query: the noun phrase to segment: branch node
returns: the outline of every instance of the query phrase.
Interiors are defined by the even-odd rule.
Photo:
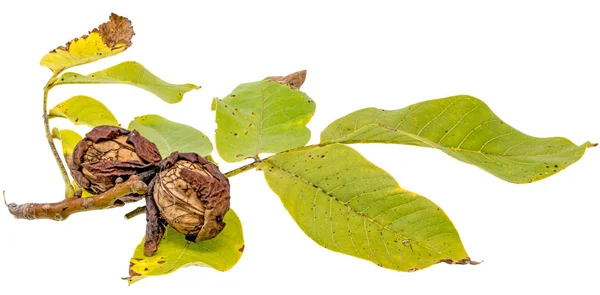
[[[142,194],[146,193],[147,189],[147,186],[143,181],[139,180],[138,181],[134,183],[131,187],[132,191],[133,192],[137,194]]]

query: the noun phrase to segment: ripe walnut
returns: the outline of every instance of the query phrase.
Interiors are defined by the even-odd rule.
[[[117,179],[125,180],[134,175],[140,175],[144,181],[150,180],[154,175],[154,170],[161,157],[155,144],[146,139],[137,132],[113,126],[98,126],[91,130],[74,148],[72,161],[69,166],[72,175],[79,186],[95,194],[103,193],[114,186]]]
[[[221,232],[225,226],[223,219],[230,206],[230,188],[228,179],[221,173],[215,165],[195,153],[173,153],[159,164],[161,169],[155,181],[153,191],[154,199],[162,217],[176,230],[186,235],[187,240],[197,242],[213,238]]]

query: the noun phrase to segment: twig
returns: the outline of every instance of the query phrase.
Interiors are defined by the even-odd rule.
[[[98,210],[122,206],[127,202],[138,200],[141,198],[131,198],[131,195],[142,195],[146,194],[148,187],[138,176],[132,176],[127,181],[117,184],[111,189],[101,194],[86,198],[71,198],[55,203],[28,203],[19,205],[12,203],[7,205],[10,213],[17,219],[50,219],[58,221],[64,220],[74,213],[94,210]]]
[[[228,178],[232,177],[236,175],[252,169],[259,165],[259,164],[263,162],[263,160],[262,160],[258,159],[260,160],[255,160],[255,161],[251,163],[240,167],[228,172],[224,173],[224,177],[225,176]]]
[[[223,174],[228,178],[232,177],[239,174],[257,167],[260,164],[274,156],[261,159],[257,156],[253,158],[255,161],[249,164],[240,167],[228,172]],[[322,143],[310,145],[294,148],[284,151],[277,153],[276,155],[290,152],[303,150],[312,148],[317,147],[323,147],[336,142],[327,143]]]
[[[133,218],[146,212],[146,206],[140,206],[131,211],[124,216],[126,220],[132,219]]]
[[[75,193],[74,189],[72,185],[68,174],[57,150],[50,130],[48,114],[47,106],[48,96],[49,91],[53,87],[53,83],[57,80],[57,76],[61,73],[59,72],[53,75],[49,80],[44,88],[43,107],[43,117],[46,136],[49,145],[52,153],[61,172],[63,180],[65,184],[65,198],[72,198]]]

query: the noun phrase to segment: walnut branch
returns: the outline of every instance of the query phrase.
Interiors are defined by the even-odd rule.
[[[146,184],[137,176],[132,176],[127,181],[117,184],[111,189],[101,194],[86,198],[71,198],[55,203],[27,203],[19,205],[12,203],[7,205],[10,213],[17,219],[50,219],[58,221],[64,220],[74,213],[94,210],[98,210],[122,206],[127,202],[136,201],[140,199],[139,195],[145,195],[148,189]]]

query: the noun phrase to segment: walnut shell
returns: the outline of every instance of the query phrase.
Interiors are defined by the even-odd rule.
[[[225,226],[223,219],[230,206],[230,188],[228,180],[213,163],[194,153],[173,153],[160,163],[161,170],[155,180],[153,192],[154,199],[162,217],[177,231],[186,235],[187,240],[195,242],[211,239],[218,235]]]
[[[161,160],[160,154],[155,144],[146,139],[137,132],[113,126],[99,126],[92,129],[74,148],[72,161],[69,168],[74,179],[79,186],[95,194],[100,194],[113,187],[118,177],[126,181],[130,176],[153,170]],[[149,173],[148,178],[154,175]]]

